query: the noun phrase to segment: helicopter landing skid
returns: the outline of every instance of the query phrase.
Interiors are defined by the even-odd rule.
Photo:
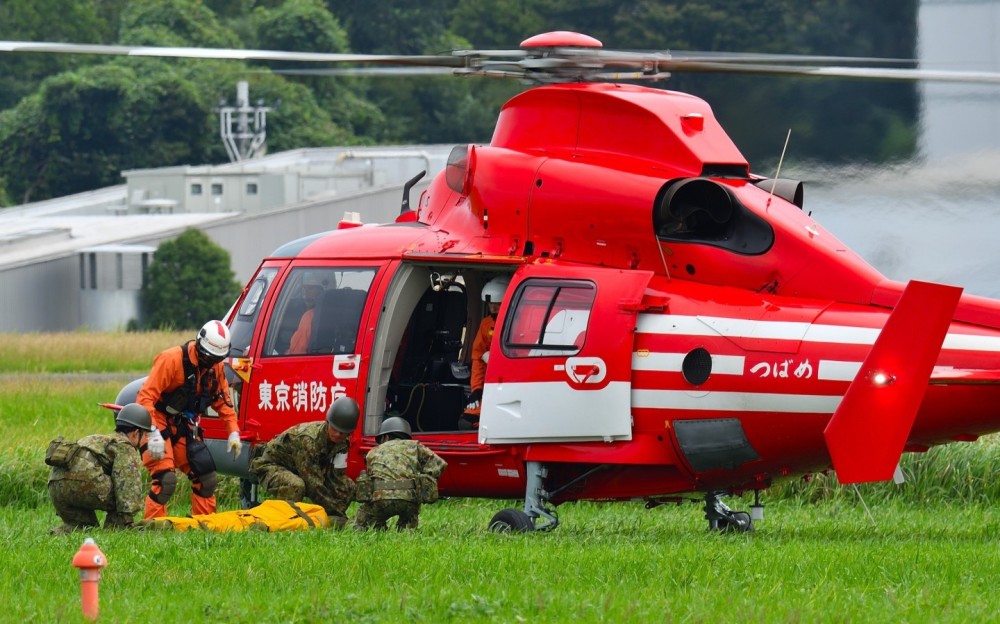
[[[709,521],[709,530],[724,532],[753,532],[754,528],[750,513],[743,511],[733,511],[721,500],[723,492],[708,492],[705,496],[705,518]]]

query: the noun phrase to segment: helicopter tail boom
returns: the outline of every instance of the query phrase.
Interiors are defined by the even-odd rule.
[[[852,483],[887,480],[892,477],[919,409],[962,292],[960,288],[911,280],[824,431],[826,443],[840,483]]]

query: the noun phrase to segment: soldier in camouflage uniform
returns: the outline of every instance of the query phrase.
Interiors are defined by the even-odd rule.
[[[51,466],[48,488],[49,496],[63,524],[49,531],[55,536],[79,529],[99,526],[95,510],[106,510],[104,529],[133,527],[133,515],[142,509],[144,497],[139,449],[144,445],[147,434],[152,430],[152,420],[147,410],[134,402],[122,408],[117,415],[115,433],[108,435],[98,434],[87,436],[74,443],[65,441],[61,436],[50,443],[45,462]]]
[[[347,522],[346,511],[354,496],[354,483],[346,474],[350,435],[356,427],[360,411],[357,403],[349,397],[341,397],[336,400],[327,412],[326,420],[295,425],[268,442],[251,463],[250,469],[261,487],[274,498],[296,502],[300,502],[307,497],[314,503],[322,506],[328,514],[332,526],[342,527]]]
[[[433,502],[437,497],[437,481],[447,465],[445,461],[421,443],[411,439],[410,425],[401,417],[390,417],[383,422],[376,439],[379,445],[370,451],[366,458],[367,471],[358,479],[359,500],[364,500],[358,511],[355,523],[357,529],[374,528],[385,531],[388,518],[397,517],[397,530],[417,529],[421,502]]]

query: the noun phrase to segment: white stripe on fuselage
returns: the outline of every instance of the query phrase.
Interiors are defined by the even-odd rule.
[[[632,369],[639,371],[666,372],[678,372],[682,370],[683,361],[687,353],[644,352],[640,354],[633,352]],[[712,374],[743,375],[745,358],[741,356],[712,355]]]
[[[720,317],[641,314],[637,322],[637,332],[673,336],[720,336],[731,338],[783,340],[844,344],[873,345],[882,329],[796,322],[735,319]],[[952,350],[1000,352],[1000,336],[987,336],[949,333],[946,337],[942,348]]]
[[[683,362],[687,354],[682,353],[644,352],[633,352],[632,363],[632,371],[679,373],[683,371]],[[819,360],[816,378],[825,381],[849,381],[853,380],[861,366],[862,362]],[[711,355],[712,363],[711,374],[716,375],[723,375],[740,376],[744,374],[745,362],[745,357],[739,356]]]
[[[647,390],[633,389],[631,398],[633,408],[673,409],[699,411],[717,411],[802,413],[831,414],[835,411],[843,397],[839,395],[813,395],[766,393],[724,392],[705,392],[670,390]]]
[[[865,328],[831,325],[817,325],[801,322],[769,321],[701,316],[655,315],[645,314],[639,316],[637,323],[637,332],[665,335],[704,336],[722,336],[732,338],[742,338],[842,343],[849,344],[872,344],[881,330],[874,328]]]

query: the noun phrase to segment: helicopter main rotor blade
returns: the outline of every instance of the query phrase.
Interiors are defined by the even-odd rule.
[[[263,73],[270,73],[284,75],[315,76],[367,76],[390,77],[434,76],[443,75],[453,75],[458,68],[444,67],[417,67],[369,67],[347,68],[312,68],[259,70]]]
[[[982,84],[1000,84],[1000,72],[887,68],[839,67],[835,66],[817,67],[805,67],[782,65],[742,64],[702,62],[682,62],[676,64],[668,62],[661,65],[661,69],[672,72],[751,74],[838,78],[914,81],[947,82]]]
[[[792,64],[808,64],[815,65],[824,64],[863,65],[878,64],[882,65],[917,64],[918,60],[914,59],[869,57],[762,53],[741,53],[694,51],[676,51],[672,50],[657,52],[623,51],[581,48],[551,48],[557,53],[552,55],[569,58],[578,57],[590,57],[608,64],[633,64],[647,62],[670,61],[681,62],[745,63],[775,64],[779,63]]]
[[[868,65],[872,64],[889,65],[915,65],[919,63],[918,59],[817,55],[765,53],[739,53],[717,52],[670,51],[669,55],[673,60],[722,62],[735,63],[758,63],[817,64],[853,64]]]
[[[564,57],[571,64],[585,57],[589,63],[613,63],[640,64],[645,62],[667,60],[702,61],[741,63],[764,63],[775,62],[798,63],[915,63],[909,59],[891,59],[867,57],[823,56],[784,54],[707,52],[639,52],[568,48],[550,48],[544,55],[522,49],[500,50],[457,50],[445,55],[426,55],[422,56],[295,52],[272,50],[234,49],[183,47],[135,46],[17,41],[0,41],[0,52],[116,55],[120,56],[187,58],[201,58],[227,60],[259,60],[350,63],[372,63],[461,67],[465,58],[506,59],[522,59],[532,56]]]
[[[847,64],[913,64],[912,60],[859,57],[770,54],[737,54],[710,52],[638,52],[605,50],[598,47],[536,47],[513,50],[462,50],[440,55],[388,55],[181,47],[131,46],[45,42],[0,41],[0,53],[43,53],[111,55],[117,56],[349,64],[395,65],[399,68],[316,69],[312,70],[280,69],[281,74],[398,76],[445,73],[449,69],[462,76],[508,77],[543,83],[591,81],[660,80],[679,72],[744,74],[987,84],[1000,84],[1000,73],[994,72],[888,67],[852,67]]]
[[[296,52],[267,50],[179,47],[132,46],[13,41],[0,41],[0,52],[78,54],[90,54],[119,56],[235,60],[259,60],[301,62],[351,63],[367,63],[430,66],[461,67],[463,62],[451,55],[382,55],[339,53]]]

